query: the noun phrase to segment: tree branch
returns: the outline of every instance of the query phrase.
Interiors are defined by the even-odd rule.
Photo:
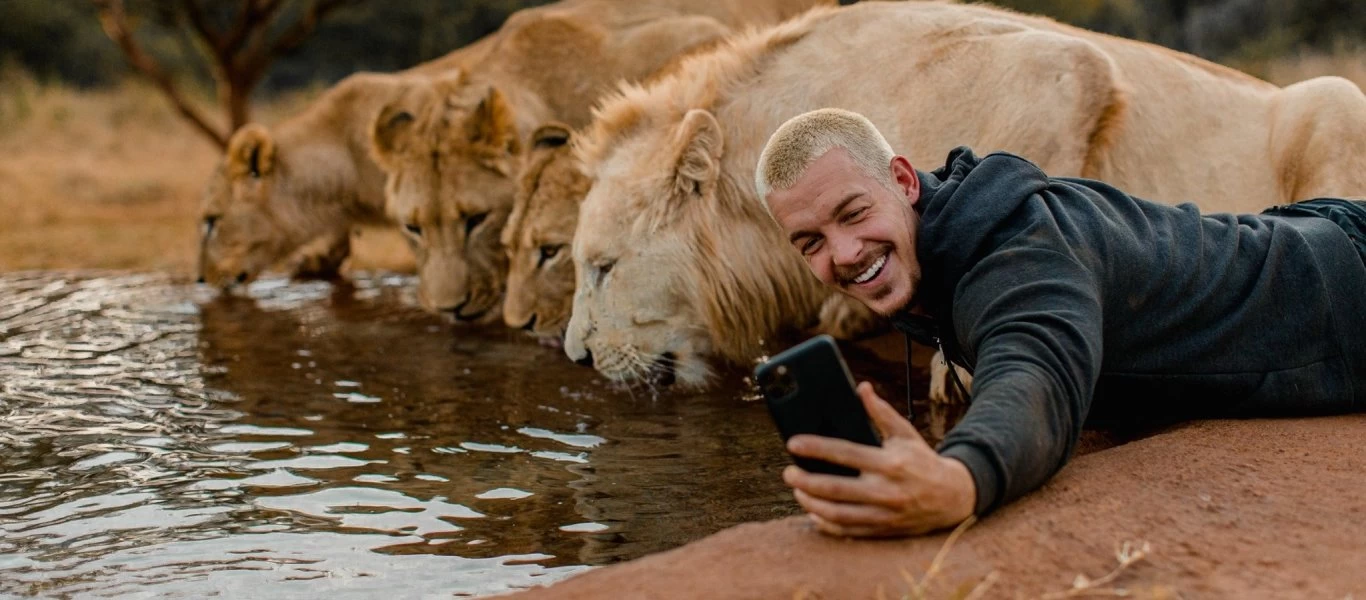
[[[181,0],[181,6],[192,28],[207,44],[212,50],[216,57],[222,53],[222,49],[225,38],[222,33],[214,29],[210,24],[202,8],[196,0]]]
[[[187,100],[180,92],[172,78],[164,71],[154,58],[145,52],[133,36],[122,0],[91,0],[97,8],[101,25],[107,36],[118,45],[130,65],[138,72],[155,83],[170,100],[179,112],[195,126],[198,130],[221,148],[226,149],[228,136],[216,128],[196,109]]]
[[[329,13],[348,4],[357,4],[365,0],[314,0],[305,11],[300,20],[280,36],[270,51],[270,55],[274,56],[295,50],[314,32],[318,23]]]
[[[330,13],[349,4],[357,4],[366,0],[314,0],[304,11],[299,20],[282,33],[270,46],[266,47],[267,37],[263,28],[235,63],[234,67],[240,83],[250,86],[258,82],[271,62],[280,55],[297,49],[314,33],[319,22]]]
[[[282,0],[245,0],[243,8],[226,38],[223,51],[225,57],[233,56],[242,50],[249,40],[269,29],[271,22],[282,5]],[[225,66],[228,60],[225,58]]]

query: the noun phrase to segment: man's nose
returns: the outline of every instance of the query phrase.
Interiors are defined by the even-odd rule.
[[[858,263],[862,245],[857,238],[850,236],[838,236],[828,238],[828,242],[831,250],[831,258],[835,265],[842,266],[854,265]]]

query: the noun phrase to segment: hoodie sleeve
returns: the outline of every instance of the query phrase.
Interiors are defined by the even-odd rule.
[[[971,406],[959,424],[946,436],[938,451],[965,463],[977,486],[976,514],[984,514],[1041,486],[1064,465],[1074,448],[1090,406],[1102,359],[1102,325],[1101,300],[1095,275],[1074,256],[1058,232],[1036,221],[1036,225],[1018,232],[980,260],[957,284],[953,298],[953,318],[956,337],[976,356]]]

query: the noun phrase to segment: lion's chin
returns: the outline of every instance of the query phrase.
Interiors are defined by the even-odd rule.
[[[665,352],[656,358],[646,376],[646,380],[650,385],[660,388],[671,388],[692,390],[704,388],[711,382],[712,372],[706,361],[694,355],[685,354],[681,356],[672,352]]]
[[[563,348],[563,334],[542,334],[532,333],[531,335],[536,339],[539,345],[550,348],[561,349]]]

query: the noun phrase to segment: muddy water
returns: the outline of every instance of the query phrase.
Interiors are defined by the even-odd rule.
[[[161,277],[114,274],[0,275],[0,593],[49,596],[290,597],[441,597],[477,595],[554,581],[584,569],[667,549],[735,524],[790,515],[797,510],[777,476],[786,459],[761,404],[745,401],[739,374],[726,375],[722,388],[704,395],[617,389],[551,350],[510,332],[455,329],[416,310],[408,279],[377,278],[344,285],[257,282],[241,297],[223,297]],[[895,374],[900,367],[869,359],[855,368]]]

